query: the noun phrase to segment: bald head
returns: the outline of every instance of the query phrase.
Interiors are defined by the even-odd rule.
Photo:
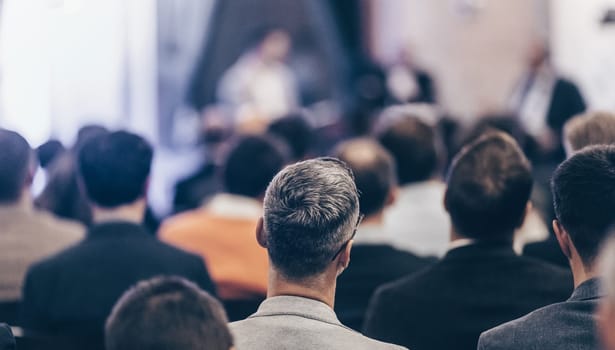
[[[565,145],[568,157],[575,152],[580,150],[588,146],[597,145],[606,145],[615,144],[615,113],[596,111],[576,116],[568,121],[565,125],[564,130]]]
[[[354,174],[357,188],[359,192],[360,211],[367,217],[382,212],[387,203],[390,196],[396,185],[396,175],[395,164],[392,156],[383,147],[373,140],[367,139],[357,139],[340,143],[335,150],[334,156],[345,162],[350,167]]]
[[[19,200],[24,189],[30,183],[33,169],[33,152],[28,143],[22,136],[15,132],[4,129],[0,129],[0,168],[0,203],[7,203],[15,202]]]

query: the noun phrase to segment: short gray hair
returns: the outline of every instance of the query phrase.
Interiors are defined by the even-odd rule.
[[[338,250],[351,238],[359,217],[359,202],[357,190],[352,172],[342,161],[332,158],[319,158],[301,162],[288,166],[275,176],[267,190],[264,202],[264,226],[270,259],[274,267],[288,279],[297,280],[317,275],[325,270]]]

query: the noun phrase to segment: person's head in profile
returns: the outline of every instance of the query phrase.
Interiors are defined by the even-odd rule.
[[[529,207],[529,200],[533,182],[530,164],[515,140],[505,133],[493,131],[485,134],[464,147],[455,158],[447,179],[447,189],[445,195],[444,205],[451,218],[453,226],[452,240],[462,238],[485,242],[512,242],[514,233],[523,223]]]
[[[227,317],[221,304],[206,292],[200,289],[194,284],[179,277],[157,277],[138,284],[126,292],[116,304],[107,320],[105,330],[105,350],[201,350],[228,350],[233,348],[233,338],[227,326]]]

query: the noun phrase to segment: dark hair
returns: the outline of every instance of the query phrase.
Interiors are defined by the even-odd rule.
[[[403,115],[382,130],[375,132],[379,141],[392,155],[395,160],[397,167],[397,177],[400,184],[402,185],[426,180],[433,176],[438,167],[438,159],[436,143],[436,130],[416,117],[408,115]]]
[[[147,181],[150,171],[153,155],[152,147],[141,137],[125,131],[119,131],[101,135],[90,140],[83,145],[79,151],[78,160],[79,169],[89,200],[99,206],[108,208],[131,203],[145,195]]]
[[[80,148],[84,145],[90,140],[104,135],[110,132],[104,126],[92,124],[90,125],[85,125],[81,127],[78,131],[76,140],[73,146],[73,152],[79,152]]]
[[[285,149],[274,140],[270,138],[262,136],[244,136],[235,143],[226,160],[223,172],[223,178],[226,189],[229,193],[234,194],[257,198],[263,195],[269,183],[280,169],[285,165],[287,157]]]
[[[106,323],[105,332],[106,350],[131,350],[190,349],[229,350],[233,345],[233,339],[227,325],[227,317],[221,304],[206,292],[200,289],[194,284],[180,277],[158,277],[140,283],[126,292],[115,305]]]
[[[333,158],[319,158],[301,162],[288,166],[278,173],[268,187],[264,203],[263,227],[266,234],[269,257],[274,268],[289,280],[300,280],[317,275],[328,267],[335,255],[352,236],[359,217],[359,203],[357,191],[351,170],[341,161]]]
[[[39,160],[39,162],[42,168],[46,168],[66,150],[63,145],[60,141],[56,140],[48,140],[48,141],[39,146],[36,150],[37,155]]]
[[[523,222],[533,183],[530,163],[512,137],[502,132],[489,132],[463,148],[455,158],[447,179],[447,189],[445,195],[445,206],[450,216],[457,233],[469,238],[483,240],[512,240],[513,233]]]
[[[598,253],[600,245],[607,236],[607,232],[610,226],[615,224],[615,146],[608,145],[590,147],[583,149],[561,164],[555,172],[552,181],[552,189],[556,216],[561,225],[568,232],[575,247],[583,261],[587,265],[591,265]]]
[[[15,132],[0,128],[0,202],[13,202],[19,199],[25,186],[33,166],[33,152],[28,143],[22,136]]]
[[[291,114],[272,122],[268,127],[268,132],[273,135],[280,138],[288,144],[292,152],[293,159],[296,161],[303,160],[309,151],[314,137],[314,133],[312,128],[304,118],[299,114]]]
[[[370,139],[356,139],[344,142],[337,146],[334,155],[347,164],[353,173],[359,196],[360,212],[366,216],[376,214],[384,209],[387,199],[396,182],[395,164],[391,155],[380,145],[376,142]]]

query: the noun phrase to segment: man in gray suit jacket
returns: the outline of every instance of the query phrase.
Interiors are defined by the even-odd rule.
[[[353,238],[360,220],[358,196],[352,173],[341,161],[330,158],[321,158],[297,163],[282,170],[272,181],[267,190],[264,202],[264,215],[257,228],[257,241],[268,250],[270,262],[268,297],[260,306],[256,313],[244,320],[230,324],[237,348],[244,350],[312,349],[325,350],[350,349],[356,350],[403,349],[397,346],[379,342],[366,337],[346,327],[339,322],[333,309],[337,278],[349,264]]]
[[[609,227],[615,223],[613,212],[615,205],[615,146],[595,146],[579,152],[560,165],[553,176],[552,185],[556,215],[553,225],[559,245],[569,261],[573,274],[576,289],[567,301],[541,308],[523,317],[490,330],[481,335],[478,346],[478,350],[519,349],[528,349],[588,350],[599,349],[594,322],[594,313],[602,295],[595,262],[601,245],[607,235]]]

